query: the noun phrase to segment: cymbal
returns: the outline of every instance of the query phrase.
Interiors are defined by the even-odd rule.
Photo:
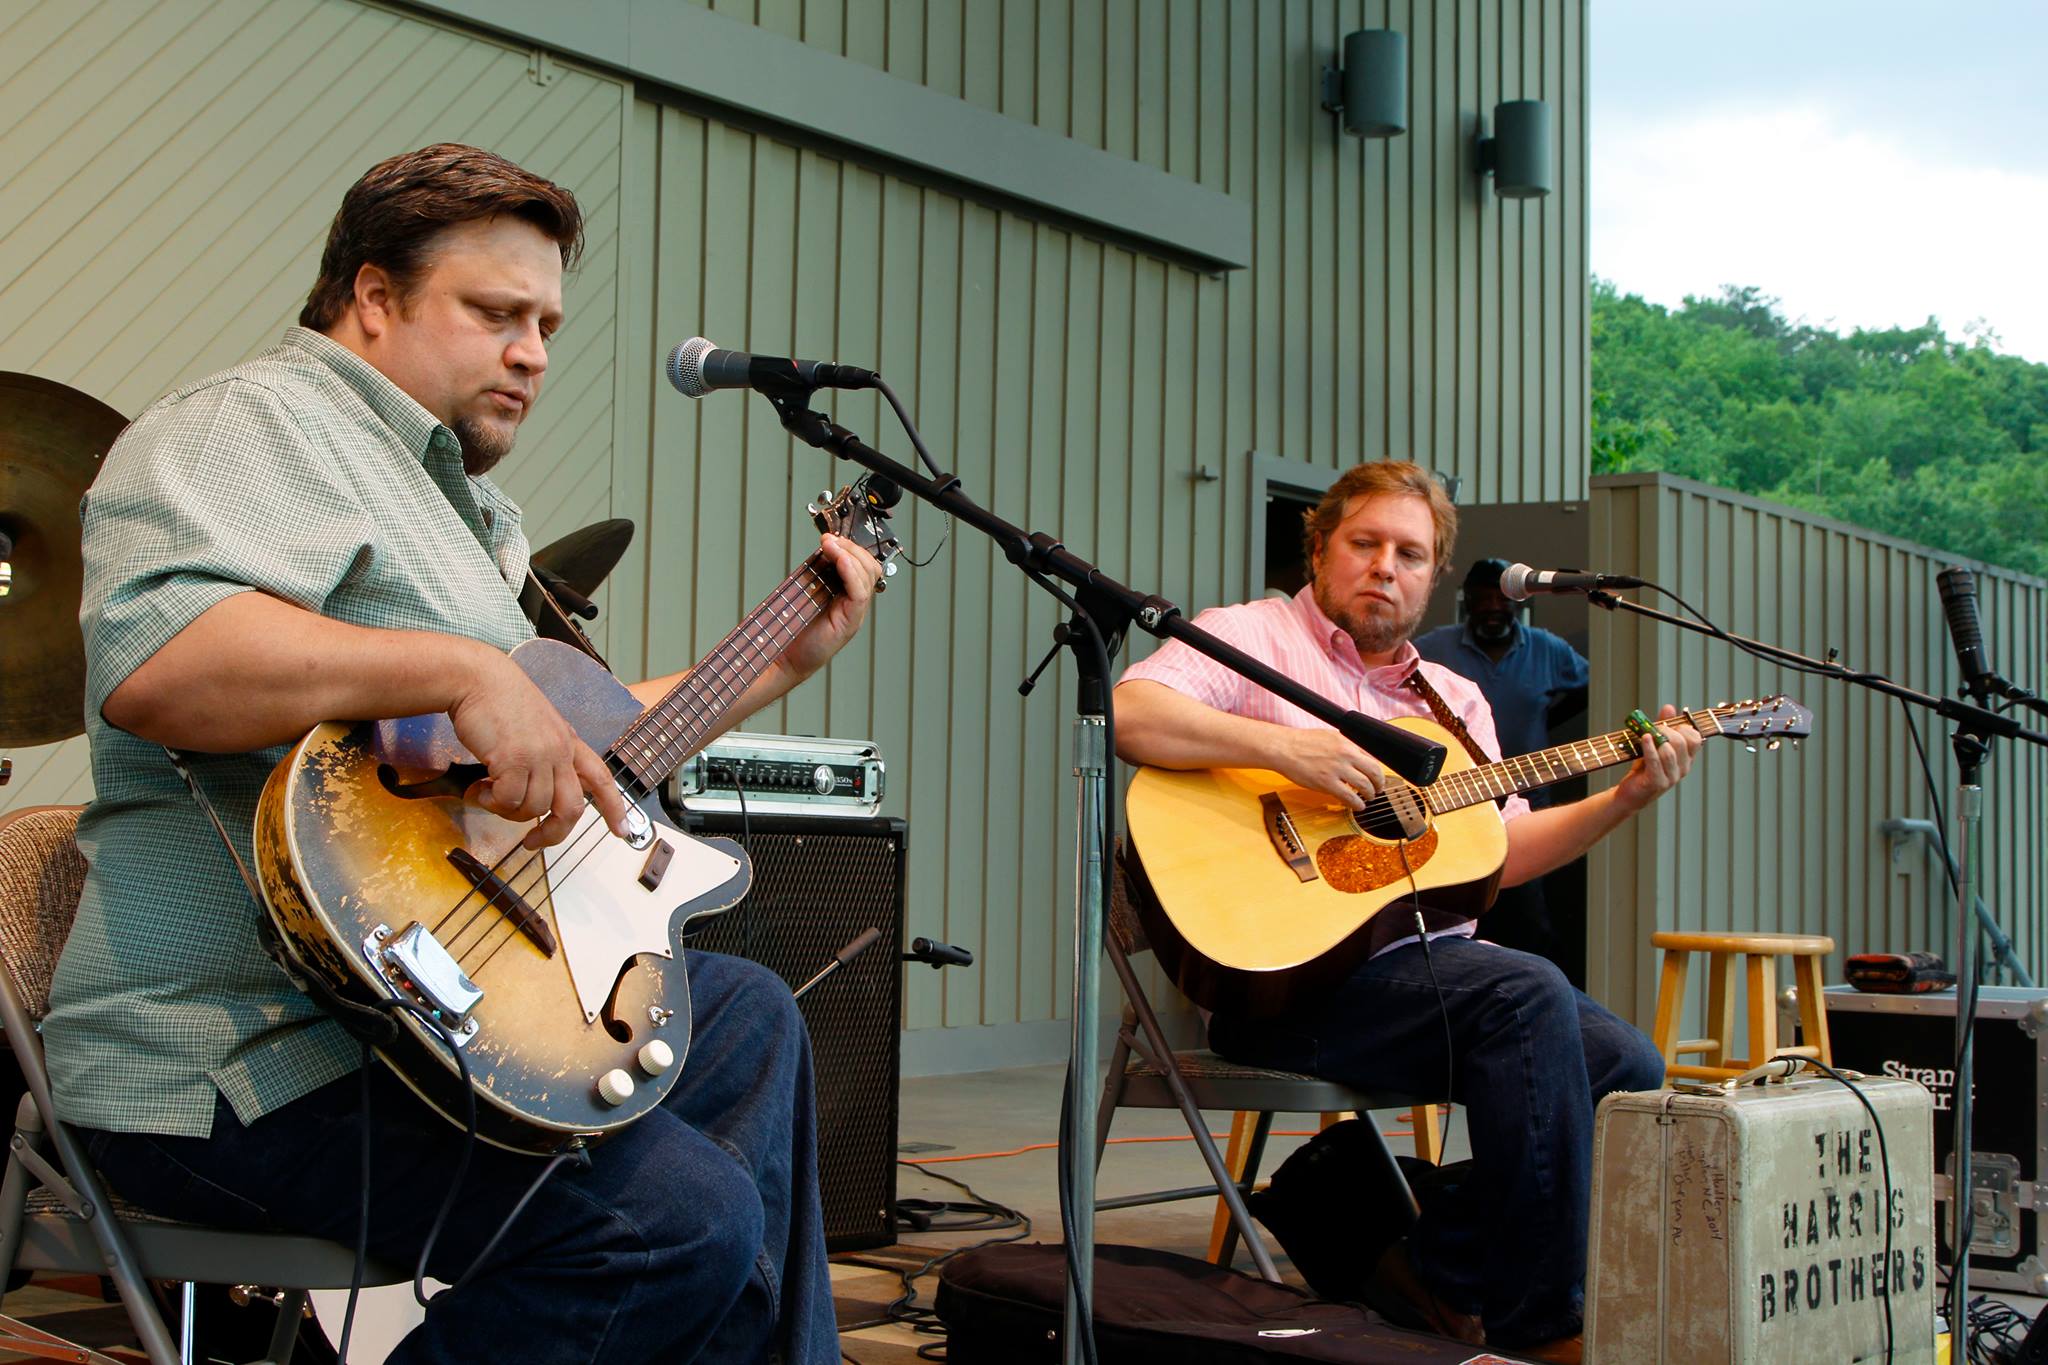
[[[0,534],[11,541],[12,582],[0,603],[0,746],[28,746],[55,742],[82,733],[84,726],[85,662],[78,621],[82,580],[79,502],[98,472],[100,460],[128,420],[101,401],[56,382],[25,374],[0,372]]]
[[[586,598],[593,596],[629,546],[634,534],[634,523],[627,519],[610,519],[581,528],[532,553],[531,560],[535,569],[550,572],[568,585],[571,590]]]

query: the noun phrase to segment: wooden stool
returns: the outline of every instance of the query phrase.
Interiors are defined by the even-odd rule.
[[[1832,1061],[1822,991],[1822,960],[1836,945],[1825,935],[1659,931],[1652,934],[1652,945],[1665,950],[1653,1037],[1665,1062],[1668,1079],[1727,1080],[1780,1053]],[[1710,974],[1706,1025],[1714,1036],[1683,1041],[1677,1037],[1691,958],[1695,951],[1709,954]],[[1777,1037],[1777,958],[1791,957],[1805,1044],[1780,1048]],[[1747,957],[1749,1057],[1733,1053],[1734,999],[1730,977],[1731,960],[1738,954]],[[1703,1064],[1678,1064],[1678,1056],[1704,1053]]]

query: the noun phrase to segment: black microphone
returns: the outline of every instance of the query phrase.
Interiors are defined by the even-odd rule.
[[[704,337],[693,337],[672,350],[666,364],[667,378],[684,395],[696,399],[715,389],[749,388],[773,397],[800,396],[818,388],[861,389],[875,387],[876,375],[873,371],[847,365],[750,354],[716,347]]]
[[[1983,642],[1977,603],[1975,575],[1969,569],[1951,566],[1937,574],[1938,589],[1962,676],[1964,689],[1982,706],[1999,690],[2000,681],[1990,665]]]
[[[1611,588],[1633,588],[1646,586],[1644,580],[1630,576],[1570,571],[1534,569],[1525,564],[1515,563],[1503,572],[1500,585],[1503,594],[1511,600],[1522,601],[1537,593],[1558,593],[1589,592]]]
[[[946,966],[973,966],[974,954],[969,950],[923,937],[912,939],[908,952],[903,954],[904,960],[923,962],[935,968]]]

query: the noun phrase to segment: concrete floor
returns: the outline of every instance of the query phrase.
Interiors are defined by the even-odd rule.
[[[1030,1240],[1061,1240],[1054,1153],[1064,1068],[1051,1065],[903,1081],[898,1146],[904,1160],[926,1160],[929,1169],[966,1182],[980,1196],[1016,1208],[1034,1220]],[[1177,1111],[1123,1110],[1115,1120],[1097,1185],[1102,1198],[1199,1183],[1206,1172]],[[1096,1220],[1097,1241],[1143,1245],[1198,1257],[1206,1256],[1216,1201],[1204,1199],[1104,1212]],[[1314,1130],[1317,1115],[1303,1114],[1276,1118],[1274,1136],[1261,1167],[1269,1173]],[[899,1167],[899,1198],[962,1198],[958,1191],[909,1167]],[[903,1242],[937,1251],[982,1240],[991,1233],[933,1234],[904,1233]],[[845,1338],[851,1347],[862,1341],[910,1346],[930,1341],[893,1328],[879,1328]],[[1392,1111],[1372,1115],[1397,1151],[1409,1151],[1406,1114]],[[1463,1117],[1454,1110],[1446,1131],[1446,1160],[1470,1154]],[[1996,1294],[2030,1319],[2042,1311],[2044,1300],[2018,1295]],[[1284,1277],[1297,1285],[1302,1281],[1271,1238],[1266,1240]],[[1221,1146],[1232,1116],[1218,1112],[1207,1115]],[[919,1302],[928,1305],[936,1288],[936,1275],[918,1281]],[[1240,1246],[1236,1266],[1249,1272],[1252,1262]],[[853,1272],[835,1267],[835,1277]]]
[[[1051,1065],[1010,1070],[905,1080],[902,1087],[898,1150],[905,1159],[954,1158],[1056,1142],[1064,1067]],[[1098,1180],[1098,1196],[1104,1198],[1201,1183],[1207,1173],[1178,1111],[1124,1109],[1116,1117]],[[966,1181],[981,1195],[1022,1211],[1034,1219],[1034,1238],[1050,1241],[1060,1238],[1054,1149],[1048,1146],[1011,1156],[929,1162],[929,1169]],[[1196,1255],[1205,1255],[1216,1202],[1210,1199],[1108,1211],[1097,1216],[1096,1240],[1144,1245]],[[958,1192],[909,1168],[899,1168],[899,1197],[956,1198]],[[1306,1139],[1302,1136],[1273,1137],[1261,1168],[1269,1172]],[[1277,1117],[1274,1133],[1306,1134],[1315,1130],[1316,1114]],[[1451,1160],[1466,1155],[1462,1123],[1454,1123],[1446,1142]],[[1375,1115],[1384,1133],[1405,1135],[1409,1130],[1397,1112]],[[1209,1127],[1223,1147],[1232,1115],[1212,1111]],[[1405,1137],[1392,1137],[1396,1150],[1407,1150]],[[1249,1268],[1249,1259],[1240,1251],[1240,1265]]]

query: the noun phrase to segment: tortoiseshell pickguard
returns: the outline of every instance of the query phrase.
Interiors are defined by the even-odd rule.
[[[1405,846],[1360,835],[1341,836],[1324,841],[1314,853],[1317,869],[1324,881],[1334,889],[1349,893],[1368,892],[1403,880],[1430,860],[1438,847],[1438,832],[1432,825],[1422,836]]]

